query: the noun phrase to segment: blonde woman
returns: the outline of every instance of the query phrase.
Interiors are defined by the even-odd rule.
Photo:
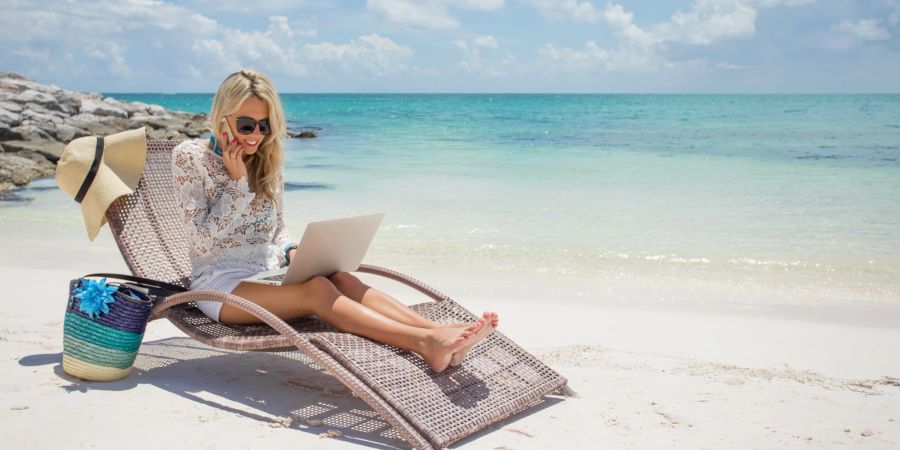
[[[282,200],[284,180],[282,140],[286,137],[285,114],[271,80],[260,72],[247,69],[229,75],[216,91],[210,115],[212,135],[209,140],[188,140],[173,149],[172,166],[175,186],[184,214],[184,229],[189,240],[192,269],[191,289],[230,292],[262,306],[285,320],[313,314],[340,329],[415,352],[425,359],[433,370],[440,372],[450,365],[458,365],[469,349],[497,326],[497,314],[487,311],[482,319],[472,323],[440,324],[424,318],[387,294],[372,288],[351,274],[340,272],[328,277],[315,277],[304,283],[278,286],[241,282],[245,277],[285,265],[296,251],[284,223]],[[197,304],[203,312],[216,321],[238,324],[254,323],[256,318],[243,311],[219,302],[201,302]]]

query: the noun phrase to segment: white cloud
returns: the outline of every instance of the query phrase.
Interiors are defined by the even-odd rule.
[[[486,48],[494,48],[494,49],[498,48],[498,43],[492,35],[487,35],[485,36],[481,36],[474,38],[473,42],[476,46]]]
[[[420,28],[433,29],[447,29],[459,26],[458,22],[452,17],[444,4],[436,2],[428,2],[422,3],[403,0],[367,0],[367,9],[389,21]]]
[[[653,27],[651,33],[657,36],[660,41],[681,43],[693,45],[710,45],[721,40],[752,37],[755,33],[756,10],[751,7],[745,5],[739,0],[732,1],[724,0],[698,0],[691,11],[685,13],[678,11],[672,16],[670,21],[658,24]]]
[[[192,48],[198,57],[214,61],[212,66],[233,70],[250,66],[274,74],[293,76],[306,76],[312,71],[327,71],[329,67],[354,71],[382,77],[405,69],[405,60],[413,54],[412,49],[398,44],[390,39],[374,34],[362,36],[348,43],[303,43],[296,38],[316,36],[315,30],[298,30],[290,26],[288,18],[281,16],[274,16],[269,18],[269,27],[264,31],[247,31],[223,27],[215,38],[196,40]]]
[[[617,40],[612,47],[603,48],[594,41],[586,42],[584,48],[579,50],[563,48],[548,43],[539,50],[540,57],[574,70],[595,70],[600,68],[610,71],[655,71],[683,64],[696,65],[698,61],[670,61],[668,55],[672,45],[709,46],[732,39],[745,39],[754,37],[756,30],[757,9],[779,6],[797,6],[810,3],[815,0],[695,0],[688,11],[677,10],[668,20],[642,27],[636,24],[634,14],[621,5],[609,1],[603,10],[597,10],[590,2],[569,0],[527,0],[530,4],[549,17],[586,21],[597,21],[605,24]]]
[[[567,19],[575,21],[580,21],[593,23],[601,21],[602,13],[593,6],[593,4],[587,1],[571,0],[524,0],[524,3],[530,4],[546,17],[557,20],[563,20]]]
[[[753,6],[758,6],[764,8],[774,7],[783,5],[788,6],[801,6],[814,3],[818,0],[748,0],[743,3]]]
[[[497,76],[505,74],[505,71],[494,64],[485,63],[482,52],[483,51],[493,52],[500,47],[496,40],[492,35],[477,36],[469,42],[458,40],[454,41],[455,46],[462,51],[464,57],[460,64],[460,68],[467,73],[475,73],[490,76]],[[501,65],[510,65],[512,60],[508,57],[501,61]]]
[[[107,62],[107,69],[112,73],[122,78],[129,78],[134,76],[134,72],[126,63],[124,53],[127,47],[115,42],[103,42],[88,51],[88,57]]]
[[[449,8],[457,8],[486,11],[493,11],[503,8],[504,0],[367,0],[367,10],[389,21],[418,28],[433,29],[447,29],[459,27],[459,22],[450,13]]]
[[[715,68],[725,70],[743,70],[753,68],[750,66],[745,66],[732,64],[723,62],[720,62],[715,65]]]
[[[188,69],[191,76],[196,79],[202,79],[204,76],[203,72],[192,64],[189,64]]]
[[[265,71],[292,76],[302,76],[307,74],[308,70],[299,56],[299,47],[291,40],[297,33],[291,28],[286,17],[273,15],[269,20],[269,25],[266,31],[245,31],[221,26],[217,37],[196,40],[191,48],[199,58],[211,58],[217,66],[233,70],[249,66]]]
[[[865,19],[854,23],[849,20],[845,20],[836,25],[834,29],[847,32],[862,40],[871,41],[883,40],[890,39],[890,34],[887,30],[880,26],[878,19]]]
[[[139,0],[111,1],[107,0],[73,3],[60,0],[39,2],[16,2],[4,7],[4,13],[0,15],[0,39],[10,47],[25,48],[38,52],[49,52],[54,59],[74,54],[74,58],[83,60],[92,59],[102,61],[106,64],[89,66],[86,74],[94,73],[99,77],[105,77],[111,74],[121,78],[128,78],[135,75],[133,56],[127,57],[134,46],[145,46],[152,48],[162,38],[174,39],[187,38],[189,43],[193,37],[210,35],[218,29],[216,21],[184,7],[159,1]],[[46,71],[57,73],[56,65],[34,67],[37,76]]]
[[[659,53],[648,51],[632,51],[622,48],[610,50],[602,48],[594,41],[587,41],[583,50],[576,50],[558,47],[552,44],[545,45],[538,50],[539,55],[542,61],[552,63],[546,67],[551,67],[569,72],[585,72],[599,70],[614,72],[645,72],[656,71],[662,68],[671,67],[676,65],[662,57]]]
[[[302,58],[310,62],[324,65],[335,63],[345,70],[360,71],[370,75],[385,76],[409,70],[404,61],[412,56],[414,52],[411,48],[396,43],[391,39],[374,34],[370,34],[358,38],[346,44],[321,43],[304,45],[301,52]]]
[[[493,11],[501,9],[504,5],[504,0],[444,0],[444,3],[449,6],[462,8],[466,9],[488,11]]]

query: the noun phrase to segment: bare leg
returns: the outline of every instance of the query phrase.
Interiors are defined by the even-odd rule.
[[[339,272],[329,277],[339,291],[348,297],[399,322],[409,325],[422,328],[436,328],[466,326],[459,323],[449,324],[434,322],[423,317],[404,304],[387,294],[367,285],[353,275],[345,272]]]
[[[416,327],[397,321],[343,295],[326,277],[316,277],[304,283],[280,286],[275,286],[252,283],[240,283],[232,293],[261,305],[285,320],[314,314],[343,330],[415,352],[424,358],[431,368],[437,372],[443,371],[449,364],[452,354],[470,342],[478,331],[488,325],[484,319],[472,323],[466,328],[437,328],[433,329]],[[220,321],[227,323],[253,323],[259,321],[245,312],[225,304],[220,313]]]
[[[370,287],[353,275],[345,272],[337,272],[329,278],[343,294],[399,322],[418,327],[435,329],[448,327],[465,328],[469,324],[463,323],[444,324],[432,321],[421,316],[402,303],[385,293]],[[496,312],[483,312],[483,318],[488,325],[476,332],[477,338],[468,343],[451,357],[450,366],[456,367],[461,364],[467,353],[475,343],[490,334],[499,325],[499,319]]]

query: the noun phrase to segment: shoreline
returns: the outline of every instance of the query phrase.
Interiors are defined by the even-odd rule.
[[[632,266],[617,272],[598,271],[589,275],[564,275],[542,272],[539,261],[514,269],[497,265],[489,259],[460,254],[429,253],[416,242],[407,242],[396,236],[376,238],[364,263],[389,267],[426,281],[439,289],[463,298],[469,296],[514,301],[521,299],[540,298],[565,305],[580,306],[606,305],[612,308],[694,313],[731,316],[748,316],[854,326],[869,326],[888,329],[900,327],[900,303],[874,301],[851,290],[841,290],[826,286],[817,290],[813,285],[803,292],[778,285],[754,285],[740,290],[727,278],[716,278],[717,273],[709,273],[705,279],[682,274],[634,271]],[[16,238],[0,240],[7,251],[0,253],[0,264],[35,264],[33,268],[66,267],[73,261],[82,259],[84,252],[121,260],[108,229],[102,230],[94,243],[85,239],[83,225],[77,205],[58,191],[52,179],[46,179],[23,191],[50,189],[51,193],[37,192],[37,209],[28,203],[6,204],[12,208],[26,208],[28,215],[14,217],[0,209],[8,218],[0,226],[0,233]],[[57,258],[20,260],[18,256],[34,252],[53,252]],[[288,225],[296,238],[301,234],[303,223],[288,220]],[[110,271],[99,266],[95,271]],[[122,264],[119,271],[128,271]]]

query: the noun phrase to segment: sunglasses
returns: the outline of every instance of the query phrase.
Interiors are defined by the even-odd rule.
[[[257,121],[249,117],[242,116],[235,119],[237,133],[244,135],[248,135],[253,132],[257,125],[259,126],[260,134],[265,135],[270,135],[271,131],[270,123],[268,118]]]

